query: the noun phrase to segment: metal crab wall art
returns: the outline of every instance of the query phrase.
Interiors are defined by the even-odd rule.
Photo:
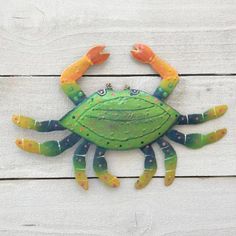
[[[151,145],[155,142],[160,146],[165,158],[165,185],[168,186],[174,181],[177,161],[177,156],[175,150],[165,138],[166,137],[189,148],[196,149],[217,141],[223,137],[228,130],[222,129],[206,134],[192,133],[194,134],[184,134],[174,129],[173,125],[199,124],[222,116],[228,110],[226,105],[216,106],[201,114],[182,115],[173,108],[165,103],[165,99],[169,96],[176,86],[179,80],[179,76],[175,69],[156,55],[148,46],[141,44],[136,44],[131,52],[132,56],[140,62],[149,64],[162,78],[159,86],[152,95],[142,90],[126,88],[122,91],[114,91],[111,86],[100,90],[88,97],[84,93],[76,82],[93,65],[103,63],[109,57],[108,53],[103,52],[104,46],[97,46],[89,50],[87,54],[64,70],[61,76],[60,81],[61,88],[74,104],[75,108],[70,111],[59,120],[52,120],[39,122],[31,118],[19,115],[14,115],[12,119],[15,124],[23,128],[35,130],[41,132],[48,132],[60,130],[68,130],[72,133],[61,141],[49,141],[41,143],[26,139],[17,139],[16,143],[18,147],[28,152],[40,154],[47,156],[54,156],[58,155],[78,142],[82,139],[75,152],[73,158],[74,169],[77,182],[86,190],[88,189],[88,181],[85,170],[86,166],[85,156],[91,144],[96,144],[96,149],[93,164],[94,171],[100,180],[111,187],[116,187],[120,184],[118,178],[108,172],[106,160],[104,156],[107,150],[119,150],[140,149],[144,156],[144,171],[135,184],[136,189],[142,189],[149,183],[156,172],[157,166],[154,152]]]

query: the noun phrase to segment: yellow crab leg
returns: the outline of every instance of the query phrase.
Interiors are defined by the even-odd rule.
[[[175,178],[176,169],[177,165],[177,155],[174,149],[172,146],[170,146],[172,145],[162,138],[158,138],[157,142],[160,147],[162,152],[163,152],[165,159],[164,163],[165,165],[165,185],[168,186],[172,184]]]
[[[60,83],[61,87],[64,92],[70,99],[75,105],[77,105],[83,101],[85,97],[84,93],[76,82],[76,81],[80,79],[85,72],[89,69],[89,67],[95,64],[100,64],[104,62],[109,56],[109,54],[108,53],[104,53],[103,50],[106,47],[102,45],[98,45],[91,49],[80,59],[72,64],[63,71],[60,78]]]
[[[121,184],[120,183],[119,179],[108,172],[107,168],[107,164],[106,160],[104,156],[106,150],[103,148],[97,147],[94,158],[93,163],[94,170],[97,176],[100,180],[106,184],[111,187],[117,187]]]
[[[79,145],[74,154],[73,159],[74,168],[76,181],[78,182],[78,183],[83,189],[88,190],[88,180],[87,176],[85,172],[86,167],[86,163],[85,158],[89,148],[90,144],[87,140],[83,140],[83,142]]]
[[[180,115],[178,119],[178,120],[177,124],[181,125],[190,124],[198,124],[203,123],[210,120],[215,119],[222,116],[227,110],[228,109],[227,105],[220,105],[212,108],[201,114],[200,114]]]
[[[157,165],[155,155],[153,150],[151,146],[149,145],[144,146],[146,147],[141,148],[141,151],[144,153],[145,157],[144,168],[145,168],[143,173],[139,178],[135,184],[136,189],[141,189],[148,185],[152,178],[155,174],[157,169]]]
[[[171,130],[166,133],[166,136],[170,139],[187,147],[194,149],[200,148],[208,144],[210,144],[216,142],[225,136],[227,132],[227,129],[223,128],[225,129],[220,129],[216,131],[206,134],[192,133],[194,134],[184,134],[176,130]]]
[[[42,143],[39,143],[33,140],[27,139],[18,139],[16,140],[16,144],[17,146],[25,151],[32,153],[40,154],[46,156],[56,156],[68,149],[72,147],[73,145],[79,141],[81,137],[79,135],[75,134],[70,134],[70,135],[60,141],[55,141],[53,140]]]
[[[48,132],[61,130],[65,130],[65,128],[56,120],[41,121],[37,121],[32,118],[20,115],[13,115],[12,118],[12,122],[18,126],[22,128],[35,130],[39,132]]]

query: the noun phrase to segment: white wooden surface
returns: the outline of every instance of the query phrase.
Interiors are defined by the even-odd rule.
[[[160,55],[177,67],[180,73],[235,73],[236,61],[236,50],[235,43],[236,39],[235,18],[236,5],[234,0],[181,0],[177,1],[167,0],[163,1],[157,0],[133,0],[100,0],[98,4],[96,0],[85,1],[68,0],[64,1],[58,0],[7,0],[1,0],[0,17],[0,68],[1,74],[60,74],[61,70],[80,56],[92,45],[99,43],[105,43],[112,55],[106,66],[102,66],[97,70],[90,71],[91,74],[130,74],[153,73],[150,69],[133,62],[128,54],[133,44],[137,42],[145,42],[158,51]]]
[[[2,181],[0,185],[2,192],[0,196],[0,234],[4,236],[9,235],[38,235],[100,235],[104,236],[117,235],[127,236],[134,235],[196,236],[234,236],[236,233],[236,225],[232,223],[236,221],[236,217],[233,210],[236,206],[235,198],[236,188],[231,188],[235,183],[234,178],[213,178],[200,179],[178,179],[174,185],[168,189],[164,187],[162,181],[155,179],[151,182],[150,186],[142,191],[135,191],[133,187],[134,179],[126,179],[120,189],[111,189],[99,184],[96,179],[90,181],[91,189],[87,192],[81,191],[77,186],[73,180],[58,180],[44,181],[40,180],[8,181]]]
[[[98,1],[20,0],[0,1],[0,151],[0,235],[112,235],[195,236],[236,236],[236,169],[235,146],[236,128],[235,124],[236,110],[236,14],[236,1],[184,0],[177,1],[137,0]],[[134,42],[144,42],[150,45],[184,75],[177,88],[167,102],[182,113],[201,112],[217,104],[229,104],[229,110],[224,117],[198,126],[177,127],[184,132],[209,132],[217,128],[227,127],[229,131],[226,137],[218,143],[199,150],[189,150],[174,143],[178,156],[177,180],[170,188],[163,187],[163,158],[159,149],[155,146],[159,167],[157,176],[145,190],[137,191],[132,187],[143,167],[143,157],[138,151],[120,152],[108,152],[107,159],[111,172],[121,177],[121,185],[119,189],[109,189],[93,177],[92,165],[93,147],[88,155],[88,172],[90,188],[88,193],[79,188],[74,181],[71,160],[74,148],[57,157],[49,158],[25,153],[15,147],[14,140],[19,137],[29,137],[40,141],[65,137],[68,132],[45,134],[20,129],[11,125],[11,114],[19,113],[41,119],[57,119],[73,106],[60,90],[58,82],[60,72],[70,63],[82,55],[92,44],[105,43],[111,56],[108,62],[89,71],[87,76],[79,82],[88,95],[110,81],[116,89],[122,89],[125,84],[152,92],[158,84],[159,79],[148,66],[135,63],[128,54]]]

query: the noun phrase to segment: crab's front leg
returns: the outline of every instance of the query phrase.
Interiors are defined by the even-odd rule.
[[[85,95],[76,81],[80,79],[84,73],[88,70],[90,66],[103,63],[109,56],[109,54],[108,53],[104,53],[103,50],[105,46],[100,45],[91,49],[80,59],[72,64],[64,70],[62,74],[60,79],[60,83],[61,87],[64,92],[72,101],[75,105],[77,105],[83,101],[85,97]]]
[[[143,63],[149,64],[154,70],[156,72],[161,76],[162,80],[160,83],[159,87],[155,90],[154,95],[156,97],[161,100],[165,99],[169,96],[176,86],[179,80],[179,77],[177,71],[170,65],[155,54],[152,50],[152,49],[147,46],[143,44],[136,44],[131,52],[134,58],[139,61]]]

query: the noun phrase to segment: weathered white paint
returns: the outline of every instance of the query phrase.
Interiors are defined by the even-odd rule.
[[[74,148],[55,158],[47,158],[26,153],[16,148],[13,141],[18,137],[26,137],[35,139],[40,141],[61,138],[69,132],[45,134],[22,130],[12,124],[10,118],[13,113],[25,114],[40,119],[57,119],[73,106],[60,90],[57,77],[0,77],[0,178],[17,178],[26,177],[47,178],[43,180],[0,180],[0,236],[74,235],[85,236],[91,235],[128,236],[132,235],[169,236],[236,236],[236,183],[235,178],[225,177],[236,174],[235,142],[236,132],[235,120],[236,84],[235,76],[227,76],[195,76],[183,77],[180,84],[168,100],[168,103],[183,113],[202,112],[214,105],[227,103],[230,109],[224,117],[198,126],[179,127],[184,132],[209,132],[214,129],[225,127],[229,128],[229,133],[222,141],[199,150],[189,150],[174,143],[178,156],[177,176],[185,176],[185,178],[178,178],[170,188],[163,187],[163,178],[155,178],[145,190],[138,191],[133,188],[135,178],[122,178],[120,189],[111,189],[105,186],[96,179],[89,179],[90,190],[86,192],[79,188],[74,180],[59,179],[55,180],[46,179],[52,177],[73,177],[71,158]],[[96,75],[152,74],[153,72],[148,66],[137,63],[128,54],[134,42],[143,42],[151,45],[158,54],[167,60],[182,74],[219,73],[227,74],[236,72],[236,5],[234,0],[198,0],[161,1],[157,0],[119,0],[115,1],[103,0],[98,1],[58,0],[0,0],[0,75],[51,75],[60,74],[65,67],[85,53],[90,46],[99,43],[105,43],[111,56],[105,64],[91,69],[87,74]],[[146,77],[85,77],[80,83],[88,95],[111,81],[115,89],[121,89],[126,84],[148,91],[153,92],[158,83],[159,78],[154,76]],[[137,176],[143,171],[143,156],[136,150],[127,152],[107,152],[108,167],[116,176]],[[164,176],[161,151],[155,146],[159,167],[157,176]],[[94,176],[92,168],[93,148],[88,154],[88,176]],[[222,178],[196,178],[196,176],[217,176],[226,176]]]
[[[66,131],[50,133],[38,133],[34,131],[23,130],[13,125],[11,121],[12,114],[18,113],[36,118],[40,120],[54,119],[58,119],[74,106],[59,88],[58,77],[11,77],[9,78],[1,78],[0,83],[1,91],[0,95],[1,119],[1,140],[0,151],[1,165],[0,177],[58,177],[73,176],[73,172],[71,160],[75,147],[61,155],[57,157],[44,157],[24,152],[15,146],[14,141],[16,138],[23,137],[32,138],[36,140],[43,141],[54,139],[59,139],[70,133]],[[229,131],[226,137],[221,141],[198,150],[190,150],[178,144],[173,143],[179,157],[177,172],[178,176],[225,175],[235,175],[236,171],[236,160],[235,156],[236,148],[235,144],[236,130],[236,126],[234,122],[235,113],[236,89],[236,81],[234,77],[183,77],[176,89],[168,99],[168,103],[184,114],[187,113],[202,112],[215,105],[222,104],[229,104],[229,110],[222,118],[199,125],[195,126],[176,127],[186,133],[197,132],[207,133],[220,128],[227,127]],[[122,89],[126,83],[135,88],[143,89],[151,93],[159,83],[159,77],[86,77],[81,79],[80,83],[88,95],[102,87],[109,81],[114,85],[114,89]],[[118,176],[136,176],[140,174],[143,168],[143,156],[138,150],[123,152],[107,152],[107,158],[111,171]],[[154,145],[159,165],[159,169],[157,175],[163,175],[163,157],[157,145]],[[92,162],[94,147],[88,154],[87,158],[88,176],[94,176],[92,168]]]
[[[146,1],[140,0],[119,0],[115,1],[105,0],[100,0],[99,5],[96,0],[85,1],[69,0],[65,1],[55,0],[7,0],[0,0],[0,74],[59,74],[66,65],[72,62],[87,51],[88,47],[100,43],[107,45],[111,55],[109,61],[98,70],[91,70],[90,74],[140,74],[153,73],[150,68],[141,65],[133,61],[129,56],[129,52],[133,44],[137,42],[143,42],[152,46],[158,53],[175,66],[182,73],[235,73],[236,63],[236,19],[235,15],[236,5],[234,0],[217,1],[205,0],[191,0],[167,1],[153,0]]]
[[[164,236],[223,236],[221,235],[234,236],[236,233],[236,217],[235,213],[236,203],[236,191],[234,178],[211,178],[201,179],[195,178],[193,179],[178,179],[172,187],[168,188],[164,187],[159,179],[153,179],[149,186],[145,189],[141,191],[133,189],[133,183],[136,179],[128,179],[124,180],[122,186],[118,189],[111,189],[101,184],[95,179],[90,182],[90,189],[87,193],[78,188],[73,180],[49,180],[5,181],[0,181],[0,234],[4,236],[9,235],[19,236],[20,235],[28,236],[43,235],[73,235],[86,236],[90,235],[103,236],[114,236],[118,235],[127,236],[133,235]]]

